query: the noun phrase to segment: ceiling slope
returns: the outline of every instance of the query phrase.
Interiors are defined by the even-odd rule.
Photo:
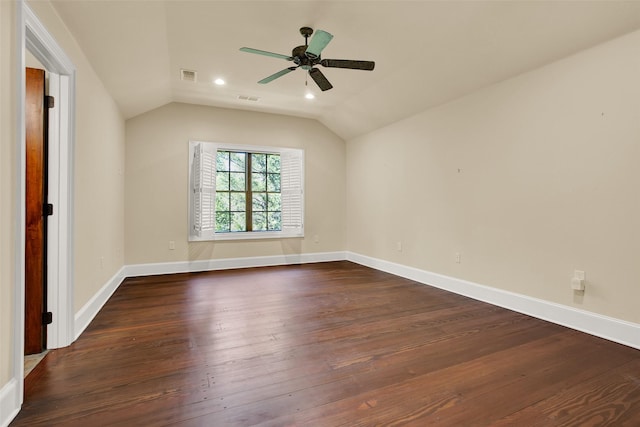
[[[562,58],[589,47],[640,28],[640,2],[630,1],[240,1],[80,1],[54,0],[53,4],[89,59],[127,119],[173,101],[316,118],[344,139],[349,139],[484,87]],[[291,65],[285,60],[240,52],[243,46],[289,55],[293,47],[305,43],[298,30],[303,26],[326,30],[335,36],[322,55],[327,58],[374,60],[377,66],[373,72],[341,69],[321,69],[335,88],[322,93],[304,71],[296,70],[266,85],[258,85],[259,80]],[[198,82],[180,81],[180,68],[198,71]],[[226,86],[216,86],[211,82],[219,76],[227,81]],[[311,90],[317,97],[310,101],[302,96]]]

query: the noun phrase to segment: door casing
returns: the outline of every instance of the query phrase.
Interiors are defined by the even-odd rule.
[[[47,348],[57,348],[67,346],[77,338],[74,327],[73,226],[73,202],[75,122],[75,103],[76,67],[24,0],[20,0],[16,2],[17,26],[17,46],[16,77],[18,75],[16,144],[17,148],[16,171],[16,222],[14,305],[13,374],[17,389],[16,400],[21,404],[23,400],[24,307],[25,191],[25,121],[24,106],[25,84],[25,49],[29,50],[45,67],[55,82],[50,84],[49,92],[59,100],[56,111],[50,111],[49,136],[49,200],[54,206],[54,214],[50,218],[48,237],[49,266],[48,271],[49,291],[48,300],[49,310],[54,313],[54,321],[47,329]]]

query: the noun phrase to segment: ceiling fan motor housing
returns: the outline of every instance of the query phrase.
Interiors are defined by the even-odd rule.
[[[297,65],[306,70],[310,69],[320,61],[319,57],[311,59],[305,54],[307,46],[297,46],[292,50],[292,54],[293,62]]]

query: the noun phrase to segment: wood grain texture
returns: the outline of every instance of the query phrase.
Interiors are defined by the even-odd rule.
[[[27,379],[25,403],[13,426],[55,425],[200,426],[331,426],[412,425],[473,426],[640,425],[640,351],[348,262],[327,263],[126,279],[81,337],[68,348],[52,351]]]
[[[44,106],[45,88],[45,70],[26,68],[25,105],[25,191],[26,195],[25,208],[25,355],[41,353],[46,345],[46,329],[43,324],[42,317],[45,310],[45,226],[45,219],[43,215],[43,207],[45,200],[44,174],[45,170],[45,110]]]

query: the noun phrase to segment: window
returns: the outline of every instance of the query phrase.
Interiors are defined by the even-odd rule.
[[[281,193],[280,154],[272,153],[257,153],[226,151],[217,151],[216,158],[216,190],[215,207],[216,211],[215,226],[215,232],[259,231],[281,231]]]
[[[270,147],[242,146],[195,141],[191,141],[189,148],[190,190],[189,194],[190,240],[221,240],[288,237],[303,237],[303,150]]]

